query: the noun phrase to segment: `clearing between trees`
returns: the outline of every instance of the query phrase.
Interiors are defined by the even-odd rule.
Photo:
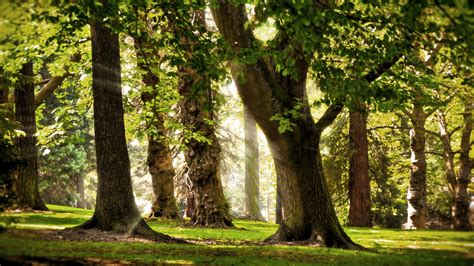
[[[320,264],[353,265],[472,265],[474,261],[474,232],[460,232],[429,230],[420,230],[414,231],[395,229],[361,228],[345,228],[351,238],[369,249],[368,251],[356,251],[297,245],[269,245],[262,241],[277,230],[276,224],[244,220],[234,220],[235,228],[227,229],[208,229],[183,227],[177,222],[160,219],[148,222],[151,228],[174,237],[187,240],[190,244],[164,244],[138,238],[126,239],[118,235],[98,231],[92,232],[70,231],[62,229],[79,225],[90,218],[94,212],[89,210],[53,205],[48,205],[49,212],[13,212],[3,213],[0,217],[1,232],[0,237],[0,264],[19,262],[23,263],[72,264],[127,264],[146,263],[169,264],[208,264],[229,265],[244,264],[273,265],[316,265]]]

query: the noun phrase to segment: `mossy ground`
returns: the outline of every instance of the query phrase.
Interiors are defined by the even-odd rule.
[[[4,213],[0,217],[0,225],[10,228],[22,229],[20,234],[7,231],[0,234],[0,261],[13,258],[19,259],[28,258],[58,260],[98,262],[103,261],[141,263],[204,264],[233,265],[237,264],[272,265],[316,265],[320,264],[353,265],[474,265],[474,232],[432,231],[434,230],[414,231],[386,229],[345,228],[352,239],[370,249],[369,251],[353,251],[306,246],[284,245],[262,245],[258,243],[276,231],[277,225],[259,222],[238,220],[234,222],[236,229],[208,229],[180,227],[175,221],[152,221],[148,224],[155,230],[173,236],[193,241],[197,244],[168,244],[133,242],[80,242],[39,239],[33,230],[53,229],[58,230],[80,224],[91,216],[91,211],[67,207],[49,205],[50,212]]]

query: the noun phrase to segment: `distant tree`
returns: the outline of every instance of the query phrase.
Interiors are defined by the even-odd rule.
[[[245,206],[246,216],[251,219],[262,221],[265,220],[260,211],[259,196],[259,153],[256,123],[249,111],[244,106],[244,120],[245,142]]]
[[[364,227],[372,227],[371,200],[371,194],[369,172],[369,149],[367,133],[367,115],[368,110],[362,106],[358,106],[357,109],[350,112],[350,127],[349,132],[351,157],[350,158],[349,193],[350,206],[349,211],[349,226]]]

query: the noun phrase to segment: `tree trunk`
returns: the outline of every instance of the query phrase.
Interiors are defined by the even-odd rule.
[[[103,231],[111,231],[116,233],[132,235],[140,235],[152,238],[156,240],[168,242],[175,241],[171,237],[155,232],[144,222],[137,208],[134,198],[130,173],[130,164],[126,142],[124,123],[121,84],[119,36],[108,26],[103,24],[104,19],[96,14],[91,23],[93,97],[94,123],[98,184],[95,213],[91,219],[78,228],[96,228]],[[110,8],[106,1],[104,8]]]
[[[86,173],[80,173],[76,178],[76,185],[77,193],[79,196],[79,197],[76,208],[86,208],[85,192],[84,181],[84,174]]]
[[[425,123],[427,116],[423,109],[419,104],[415,103],[412,111],[410,117],[413,127],[410,131],[411,163],[411,171],[409,185],[407,195],[408,209],[407,222],[405,226],[406,228],[419,229],[426,229],[426,168],[427,170],[425,151]]]
[[[281,185],[281,191],[282,205],[285,213],[277,233],[271,237],[269,241],[302,241],[319,244],[330,247],[351,248],[360,248],[346,234],[340,225],[333,207],[324,175],[319,148],[320,135],[322,131],[313,130],[315,124],[308,120],[305,127],[302,123],[299,127],[299,132],[292,134],[288,134],[283,143],[270,142],[271,151],[275,162],[278,180]]]
[[[245,204],[246,216],[251,219],[261,221],[265,221],[264,217],[261,214],[259,204],[259,155],[257,133],[256,123],[248,110],[244,106],[244,120],[245,142]]]
[[[349,217],[349,226],[362,227],[372,227],[371,203],[370,190],[370,182],[368,170],[368,150],[367,127],[367,117],[364,110],[359,111],[354,111],[350,112],[350,133],[351,153],[350,164],[349,187],[349,198],[350,202]]]
[[[207,95],[212,94],[210,87],[207,87],[208,92],[203,95],[196,95],[193,91],[193,87],[196,80],[188,74],[181,72],[181,76],[179,82],[179,94],[184,97],[180,102],[180,113],[181,121],[184,125],[195,133],[201,134],[208,139],[210,143],[197,140],[193,138],[186,143],[185,160],[188,167],[188,175],[192,183],[192,191],[195,201],[194,209],[191,218],[191,224],[195,226],[218,227],[225,227],[232,226],[231,217],[229,214],[229,207],[224,196],[222,185],[219,174],[220,170],[220,165],[221,147],[215,134],[215,130],[214,126],[205,121],[208,120],[215,121],[213,111],[206,111],[207,99]]]
[[[441,139],[443,146],[443,157],[445,164],[445,175],[448,185],[449,193],[452,199],[451,206],[451,214],[453,218],[455,215],[454,209],[455,210],[456,195],[455,193],[456,183],[456,177],[454,161],[454,153],[451,146],[451,136],[449,133],[445,115],[443,112],[439,111],[435,114],[438,122],[440,134],[439,135]]]
[[[460,168],[455,190],[456,194],[454,228],[456,230],[463,230],[467,231],[472,229],[472,228],[469,222],[469,215],[470,196],[468,192],[468,188],[471,177],[472,161],[469,156],[471,144],[471,137],[473,124],[472,113],[474,109],[474,104],[470,101],[465,102],[465,109],[463,115],[464,125],[462,131],[460,150]]]
[[[215,132],[215,124],[208,121],[217,122],[214,109],[214,100],[215,92],[212,91],[211,82],[208,78],[200,75],[201,69],[193,69],[192,66],[179,68],[179,75],[178,90],[183,99],[179,102],[180,110],[180,118],[183,125],[194,134],[199,134],[206,138],[209,142],[203,142],[192,137],[186,141],[185,159],[188,169],[188,175],[192,183],[191,189],[195,200],[195,204],[191,219],[190,224],[194,226],[215,227],[228,227],[232,226],[232,219],[229,213],[229,206],[224,196],[222,184],[220,178],[220,170],[221,148]],[[184,29],[178,28],[177,30],[181,35],[181,39],[186,48],[189,56],[188,60],[193,61],[193,49],[195,49],[196,40],[185,35],[190,33],[183,32],[190,29]],[[204,11],[194,12],[193,27],[205,27],[205,15]]]
[[[283,216],[282,202],[281,197],[281,186],[279,185],[278,178],[277,179],[276,197],[275,216],[275,222],[276,224],[280,224],[282,220]]]
[[[21,161],[17,169],[16,195],[18,199],[18,203],[21,208],[31,208],[37,210],[48,210],[46,206],[40,197],[38,186],[38,165],[37,158],[36,139],[35,135],[36,131],[34,86],[33,79],[33,65],[31,61],[22,66],[21,73],[20,84],[15,90],[15,120],[22,125],[22,129],[27,135],[18,137],[16,143]]]
[[[173,165],[171,150],[166,140],[166,130],[164,124],[164,114],[158,111],[157,102],[159,77],[152,71],[159,68],[158,59],[158,52],[147,42],[148,36],[137,36],[135,39],[135,46],[137,53],[139,68],[143,71],[142,80],[146,87],[142,92],[141,97],[144,104],[144,108],[152,113],[153,117],[148,119],[146,123],[148,131],[148,152],[147,163],[152,180],[153,194],[154,198],[151,211],[149,218],[160,217],[174,219],[179,217],[174,192],[174,181],[175,171]]]

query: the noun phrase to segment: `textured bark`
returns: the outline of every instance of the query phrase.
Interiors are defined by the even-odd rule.
[[[195,226],[218,227],[225,227],[232,226],[232,220],[229,214],[229,207],[224,196],[222,185],[219,174],[220,166],[221,147],[215,134],[215,127],[204,121],[207,119],[215,121],[214,115],[212,111],[206,111],[205,106],[207,102],[207,95],[201,96],[194,93],[192,89],[196,79],[182,71],[179,83],[179,93],[184,97],[180,102],[180,117],[183,124],[194,132],[198,132],[208,139],[211,143],[203,142],[193,139],[189,140],[186,144],[185,159],[188,169],[188,175],[192,183],[191,192],[194,197],[194,208],[191,217],[191,224]],[[210,90],[210,86],[206,89]]]
[[[470,149],[472,145],[471,139],[473,123],[472,113],[474,109],[474,104],[470,101],[465,102],[465,108],[463,116],[463,121],[464,123],[462,131],[460,149],[460,162],[459,175],[457,181],[455,190],[456,194],[455,205],[454,228],[457,230],[471,230],[472,228],[469,222],[469,212],[470,196],[468,191],[468,187],[471,180],[472,162],[471,158],[469,156]]]
[[[247,217],[254,220],[264,221],[265,220],[260,211],[259,202],[259,154],[256,123],[249,111],[244,106],[244,120],[245,142],[245,209]]]
[[[370,186],[368,156],[367,122],[367,117],[364,110],[356,111],[350,112],[350,136],[351,154],[350,163],[349,186],[349,198],[350,202],[349,217],[349,226],[364,227],[371,227],[372,225]]]
[[[160,234],[154,231],[144,222],[137,208],[134,198],[130,173],[130,164],[126,142],[124,124],[121,84],[119,36],[103,23],[103,18],[96,14],[91,21],[93,98],[95,140],[97,165],[98,183],[96,202],[96,207],[93,217],[78,228],[96,228],[100,230],[131,235],[140,235],[152,238],[160,241],[171,242],[176,240],[166,235]]]
[[[425,124],[427,115],[423,110],[422,106],[415,102],[410,117],[413,127],[410,131],[411,162],[411,166],[409,186],[407,194],[408,209],[407,222],[405,226],[406,228],[417,229],[426,229],[426,174],[427,168],[425,150]]]
[[[31,61],[22,66],[21,73],[20,84],[15,90],[15,118],[17,122],[21,124],[21,129],[25,132],[26,136],[21,136],[16,140],[16,144],[21,161],[17,169],[16,192],[17,197],[20,208],[31,208],[37,210],[47,210],[46,206],[40,197],[38,186],[38,165],[37,158],[36,137],[34,136],[36,129],[33,74],[33,65]]]
[[[275,222],[276,224],[280,224],[283,218],[282,200],[281,197],[281,186],[279,185],[278,178],[277,179],[276,197],[275,216]]]
[[[148,150],[147,163],[152,180],[153,194],[154,198],[151,211],[149,218],[159,217],[175,219],[179,217],[174,192],[174,181],[175,171],[173,165],[171,150],[166,140],[166,130],[164,124],[164,114],[159,112],[154,104],[158,95],[157,88],[159,81],[159,77],[151,70],[159,67],[158,62],[158,52],[147,42],[148,36],[135,37],[135,44],[138,60],[138,66],[143,71],[142,80],[147,88],[143,90],[141,97],[145,107],[153,113],[153,117],[150,120],[146,121],[147,129],[154,134],[148,134]]]
[[[232,226],[232,219],[229,213],[229,206],[224,196],[222,184],[220,178],[220,170],[221,148],[218,140],[216,134],[215,126],[207,121],[217,121],[214,111],[213,104],[214,91],[212,91],[210,81],[205,77],[199,76],[199,69],[192,69],[192,67],[181,67],[179,75],[178,90],[183,99],[179,102],[180,110],[180,118],[183,125],[194,133],[200,134],[211,142],[201,142],[193,138],[186,142],[186,149],[184,153],[185,159],[188,169],[188,175],[192,183],[191,192],[194,197],[195,203],[194,209],[192,214],[190,224],[194,226],[215,227],[227,227]],[[176,32],[183,33],[180,37],[188,52],[189,60],[192,60],[192,53],[195,44],[193,39],[188,37],[180,28],[176,28]],[[194,13],[194,26],[199,27],[205,26],[205,18],[204,11]]]

